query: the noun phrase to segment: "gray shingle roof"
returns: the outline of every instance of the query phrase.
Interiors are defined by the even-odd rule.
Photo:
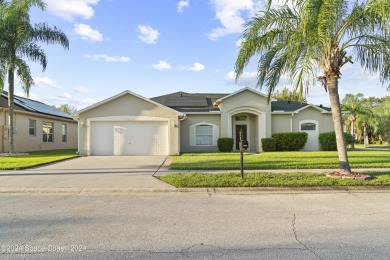
[[[169,94],[152,98],[150,99],[163,105],[184,113],[187,112],[200,112],[219,111],[218,107],[214,107],[213,105],[217,100],[231,94],[205,93],[195,93],[195,94],[183,92],[177,92]],[[271,102],[271,110],[272,112],[276,111],[291,112],[301,109],[309,105],[310,104],[291,101],[277,99],[277,101]],[[315,106],[326,111],[330,112],[332,110],[330,108],[321,106]]]
[[[184,113],[187,112],[200,112],[219,111],[219,109],[213,106],[213,103],[220,98],[230,94],[205,93],[194,93],[177,92],[169,94],[152,98],[150,99],[163,105]]]
[[[277,99],[277,101],[273,102],[272,101],[271,108],[272,112],[276,111],[293,112],[297,110],[301,109],[309,105],[310,104],[304,103],[300,103],[300,102]],[[314,105],[314,106],[329,112],[331,111],[331,109],[327,107],[325,107],[321,105],[320,106]]]
[[[73,119],[70,115],[64,112],[53,107],[38,101],[36,101],[18,96],[15,95],[14,99],[14,103],[15,107],[17,110],[21,110],[43,114],[69,119]],[[2,99],[8,100],[8,94],[5,90],[1,95]],[[3,101],[0,105],[3,107],[8,107],[7,103],[3,104]]]

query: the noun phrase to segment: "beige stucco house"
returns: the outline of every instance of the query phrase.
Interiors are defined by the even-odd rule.
[[[40,102],[17,96],[15,96],[14,105],[14,121],[16,130],[14,134],[14,146],[16,152],[23,152],[43,150],[66,149],[73,149],[77,148],[78,139],[77,136],[77,121],[67,114],[53,107]],[[6,91],[1,93],[0,102],[0,153],[4,153],[8,152],[8,104],[8,96]]]
[[[79,153],[86,155],[164,155],[188,152],[207,152],[218,151],[217,143],[218,137],[232,137],[235,141],[234,150],[238,150],[238,133],[242,130],[245,139],[249,143],[248,151],[261,152],[261,139],[278,132],[294,132],[303,131],[309,133],[309,138],[304,150],[319,150],[318,137],[319,133],[333,131],[332,115],[329,108],[285,100],[273,99],[269,103],[266,95],[250,88],[245,88],[231,94],[193,94],[178,92],[149,99],[132,92],[126,91],[79,111]]]

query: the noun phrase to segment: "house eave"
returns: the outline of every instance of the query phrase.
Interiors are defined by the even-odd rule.
[[[137,94],[128,90],[127,90],[118,94],[107,99],[101,101],[97,103],[78,111],[77,116],[78,116],[82,113],[86,112],[100,106],[118,98],[124,96],[128,94],[134,96],[143,100],[147,102],[149,102],[157,106],[162,107],[170,111],[174,112],[178,114],[178,116],[183,116],[183,113],[180,112],[169,107],[163,105],[152,100]]]

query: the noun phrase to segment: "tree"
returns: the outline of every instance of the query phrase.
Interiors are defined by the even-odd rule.
[[[284,89],[279,92],[279,90],[276,90],[276,91],[273,95],[274,98],[277,98],[285,100],[301,102],[302,103],[307,103],[307,101],[305,97],[296,91],[295,90],[291,90],[286,87]]]
[[[26,59],[31,61],[40,63],[44,72],[47,65],[47,60],[44,50],[37,44],[40,42],[48,44],[60,43],[65,49],[69,49],[69,42],[65,34],[56,27],[52,28],[44,23],[30,24],[30,19],[29,12],[32,7],[37,7],[44,11],[45,5],[42,0],[14,0],[10,1],[0,0],[0,91],[3,90],[5,78],[8,77],[8,96],[9,122],[9,153],[14,153],[14,82],[15,72],[20,79],[24,92],[28,97],[30,88],[34,83],[28,64],[26,63]]]
[[[77,108],[73,106],[66,104],[62,104],[57,107],[56,108],[70,115],[74,115],[77,111]]]
[[[342,107],[342,109],[347,111],[347,117],[350,122],[351,126],[351,133],[352,137],[351,148],[354,149],[355,132],[356,122],[358,118],[358,117],[362,116],[367,115],[367,116],[372,115],[372,112],[365,101],[363,93],[359,93],[355,95],[351,94],[346,94],[346,95],[342,101],[341,109]],[[367,132],[366,130],[367,126],[366,121],[365,123],[364,130],[364,134],[365,144],[366,146]]]
[[[346,0],[290,0],[288,5],[271,7],[272,0],[268,0],[267,10],[258,12],[246,25],[242,37],[242,44],[235,64],[236,80],[241,76],[246,66],[253,56],[259,57],[258,66],[258,86],[261,88],[265,86],[270,98],[281,76],[286,75],[300,93],[308,91],[309,87],[319,80],[329,95],[335,132],[340,168],[347,173],[351,173],[343,131],[338,86],[338,82],[341,75],[341,68],[349,62],[353,63],[352,56],[347,56],[347,50],[356,53],[355,60],[359,62],[362,67],[370,72],[378,72],[382,83],[387,82],[390,78],[390,44],[389,39],[390,17],[390,0],[365,0],[351,4]],[[322,71],[323,75],[317,76],[318,71]]]
[[[378,107],[377,112],[378,112],[377,116],[378,124],[378,131],[381,135],[387,142],[389,146],[389,151],[390,149],[390,97],[387,97]]]

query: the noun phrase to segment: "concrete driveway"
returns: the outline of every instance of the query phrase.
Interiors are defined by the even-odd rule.
[[[153,175],[163,163],[167,156],[90,156],[86,157],[81,157],[32,169],[16,171],[0,171],[0,189],[4,190],[21,189],[53,189],[54,192],[57,189],[75,189],[92,188],[101,189],[108,188],[112,189],[119,188],[127,188],[131,189],[138,188],[172,188],[172,186],[156,179]]]

